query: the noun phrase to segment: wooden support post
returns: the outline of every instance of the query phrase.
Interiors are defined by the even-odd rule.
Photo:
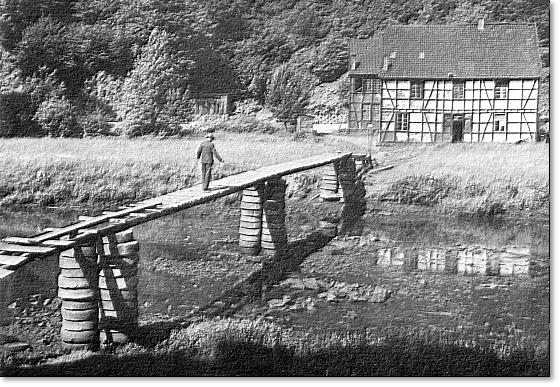
[[[337,175],[336,171],[333,164],[330,164],[324,167],[322,179],[320,189],[320,198],[326,201],[331,200],[335,200],[339,201],[340,197],[337,193],[339,186]]]
[[[264,185],[260,184],[253,187],[249,188],[243,190],[243,194],[241,202],[241,211],[239,233],[239,244],[241,252],[252,255],[258,255],[261,249],[262,218],[264,198]]]
[[[13,284],[14,278],[14,271],[2,268],[0,268],[0,326],[9,325],[11,318],[8,307],[11,301]]]
[[[99,311],[100,323],[100,339],[103,344],[123,344],[135,337],[138,326],[138,293],[137,289],[138,279],[137,275],[139,258],[139,244],[134,238],[132,230],[127,230],[122,232],[108,235],[102,239],[102,253],[100,257],[100,269],[99,277],[100,299]]]
[[[58,296],[62,299],[61,310],[62,318],[61,339],[65,347],[80,349],[97,347],[99,342],[98,323],[98,313],[99,291],[97,284],[97,254],[95,242],[87,245],[79,246],[61,253],[59,259],[60,274],[58,280]]]
[[[266,181],[264,196],[266,200],[263,205],[262,230],[261,245],[263,254],[274,255],[283,256],[287,251],[287,233],[285,225],[285,201],[286,183],[284,179],[278,178]]]

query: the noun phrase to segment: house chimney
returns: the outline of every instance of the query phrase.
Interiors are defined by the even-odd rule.
[[[479,31],[483,31],[485,27],[485,20],[483,19],[479,19],[478,22],[478,29]]]

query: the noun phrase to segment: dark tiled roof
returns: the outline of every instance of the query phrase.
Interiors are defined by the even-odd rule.
[[[540,63],[536,27],[531,24],[487,24],[479,31],[477,24],[451,25],[402,25],[390,26],[381,34],[371,39],[357,40],[350,40],[350,56],[355,55],[355,59],[358,64],[355,69],[350,68],[349,74],[377,74],[384,78],[448,78],[451,72],[455,78],[531,78],[539,76]],[[382,70],[384,55],[389,57],[392,52],[395,57],[389,59],[390,65],[387,71]],[[425,53],[423,60],[419,57],[421,52]]]

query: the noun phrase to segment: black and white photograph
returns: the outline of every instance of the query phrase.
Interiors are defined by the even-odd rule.
[[[492,377],[492,381],[551,381],[551,289],[550,120],[551,14],[558,4],[544,0],[0,0],[0,382],[20,381],[27,377],[182,377],[204,383],[215,377],[322,377],[324,383],[331,377],[368,377],[368,382],[421,380],[430,377]]]

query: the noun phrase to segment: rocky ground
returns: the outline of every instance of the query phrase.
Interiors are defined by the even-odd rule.
[[[490,340],[511,339],[529,342],[548,352],[549,294],[548,257],[543,258],[542,269],[523,276],[465,276],[378,265],[377,249],[402,242],[385,238],[382,233],[366,228],[362,236],[339,236],[331,240],[314,234],[318,218],[336,214],[338,204],[300,205],[303,197],[289,201],[288,220],[293,256],[281,265],[265,257],[246,257],[236,252],[234,238],[237,215],[235,208],[228,211],[218,221],[220,227],[199,227],[196,233],[182,218],[168,227],[169,243],[181,245],[167,255],[153,246],[143,249],[146,257],[141,267],[147,290],[156,285],[177,283],[180,288],[172,288],[164,300],[146,297],[139,300],[141,326],[165,321],[184,325],[206,318],[221,316],[265,318],[298,330],[318,333],[332,331],[355,331],[388,328],[442,330]],[[16,300],[10,307],[13,318],[11,324],[0,328],[0,353],[25,363],[32,363],[64,353],[58,338],[61,322],[59,300],[53,289]],[[400,207],[375,210],[371,208],[365,218],[366,225],[374,218],[395,216],[395,210],[410,215],[418,213],[413,209],[407,212]],[[147,246],[160,238],[149,230],[139,231],[139,239],[145,236]],[[188,217],[197,224],[210,212],[208,208],[200,208],[201,212]],[[305,200],[316,201],[311,192]],[[185,237],[185,229],[189,229],[189,237]]]

